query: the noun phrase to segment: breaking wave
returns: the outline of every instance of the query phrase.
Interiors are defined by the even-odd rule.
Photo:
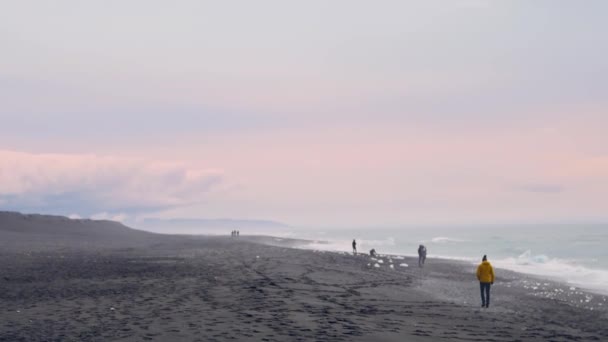
[[[575,284],[580,287],[598,291],[608,294],[608,270],[602,270],[589,268],[572,261],[556,258],[551,258],[543,254],[534,254],[529,249],[519,256],[501,259],[494,261],[493,263],[495,267],[507,269],[522,273],[564,281],[571,284]]]

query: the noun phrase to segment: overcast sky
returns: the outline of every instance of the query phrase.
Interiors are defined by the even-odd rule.
[[[608,221],[608,2],[604,1],[220,1],[23,1],[3,2],[0,18],[0,208],[91,217],[129,218],[160,217],[214,218],[219,217],[272,219],[303,226],[392,225],[426,223]]]

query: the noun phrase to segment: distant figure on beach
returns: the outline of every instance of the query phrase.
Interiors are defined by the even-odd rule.
[[[353,239],[352,246],[353,250],[353,254],[356,255],[357,253],[356,245],[357,245],[356,241],[357,240]]]
[[[425,246],[423,245],[419,245],[418,251],[419,259],[419,267],[423,267],[426,259],[427,251]]]
[[[237,230],[236,233],[237,238],[240,234],[240,231]]]
[[[233,231],[235,230],[231,231],[231,237],[234,237],[235,235],[235,231]]]
[[[370,256],[372,257],[376,257],[377,254],[376,253],[375,249],[371,249],[370,252]]]
[[[494,284],[495,276],[493,268],[487,260],[487,256],[485,254],[482,259],[482,263],[478,266],[477,271],[477,278],[480,283],[480,287],[482,303],[482,307],[488,308],[490,303],[490,287]]]

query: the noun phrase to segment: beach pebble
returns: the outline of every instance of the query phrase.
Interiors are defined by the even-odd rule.
[[[256,259],[259,259],[260,257],[261,256],[256,256]]]
[[[391,264],[389,267],[392,269],[394,269],[394,265]]]
[[[113,311],[116,309],[113,307],[111,307],[110,310]]]
[[[409,265],[405,263],[401,263],[400,266],[403,267],[408,267]]]

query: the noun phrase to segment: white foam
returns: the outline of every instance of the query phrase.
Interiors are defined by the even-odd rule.
[[[466,242],[467,240],[460,239],[447,237],[441,236],[437,237],[435,237],[431,239],[431,242],[440,244],[451,243]]]
[[[357,239],[357,243],[363,248],[374,248],[386,246],[395,246],[396,242],[394,238],[393,237],[389,237],[383,240],[375,240]]]
[[[523,273],[564,281],[570,284],[575,285],[579,288],[583,288],[604,293],[608,293],[608,270],[591,269],[577,264],[571,261],[555,258],[551,258],[545,255],[535,255],[529,250],[514,258],[510,258],[500,259],[492,262],[495,267],[507,269]]]
[[[329,251],[348,252],[352,252],[352,240],[330,240],[328,241],[315,241],[311,243],[300,246],[300,248],[306,249],[321,250]],[[391,237],[383,240],[376,240],[356,239],[359,252],[365,254],[368,249],[372,248],[376,249],[376,248],[389,246],[390,247],[396,245],[395,239]]]
[[[309,249],[323,251],[348,252],[352,251],[352,247],[350,247],[350,242],[336,242],[338,241],[324,242],[314,241],[314,242],[306,244],[298,247],[304,249]]]

